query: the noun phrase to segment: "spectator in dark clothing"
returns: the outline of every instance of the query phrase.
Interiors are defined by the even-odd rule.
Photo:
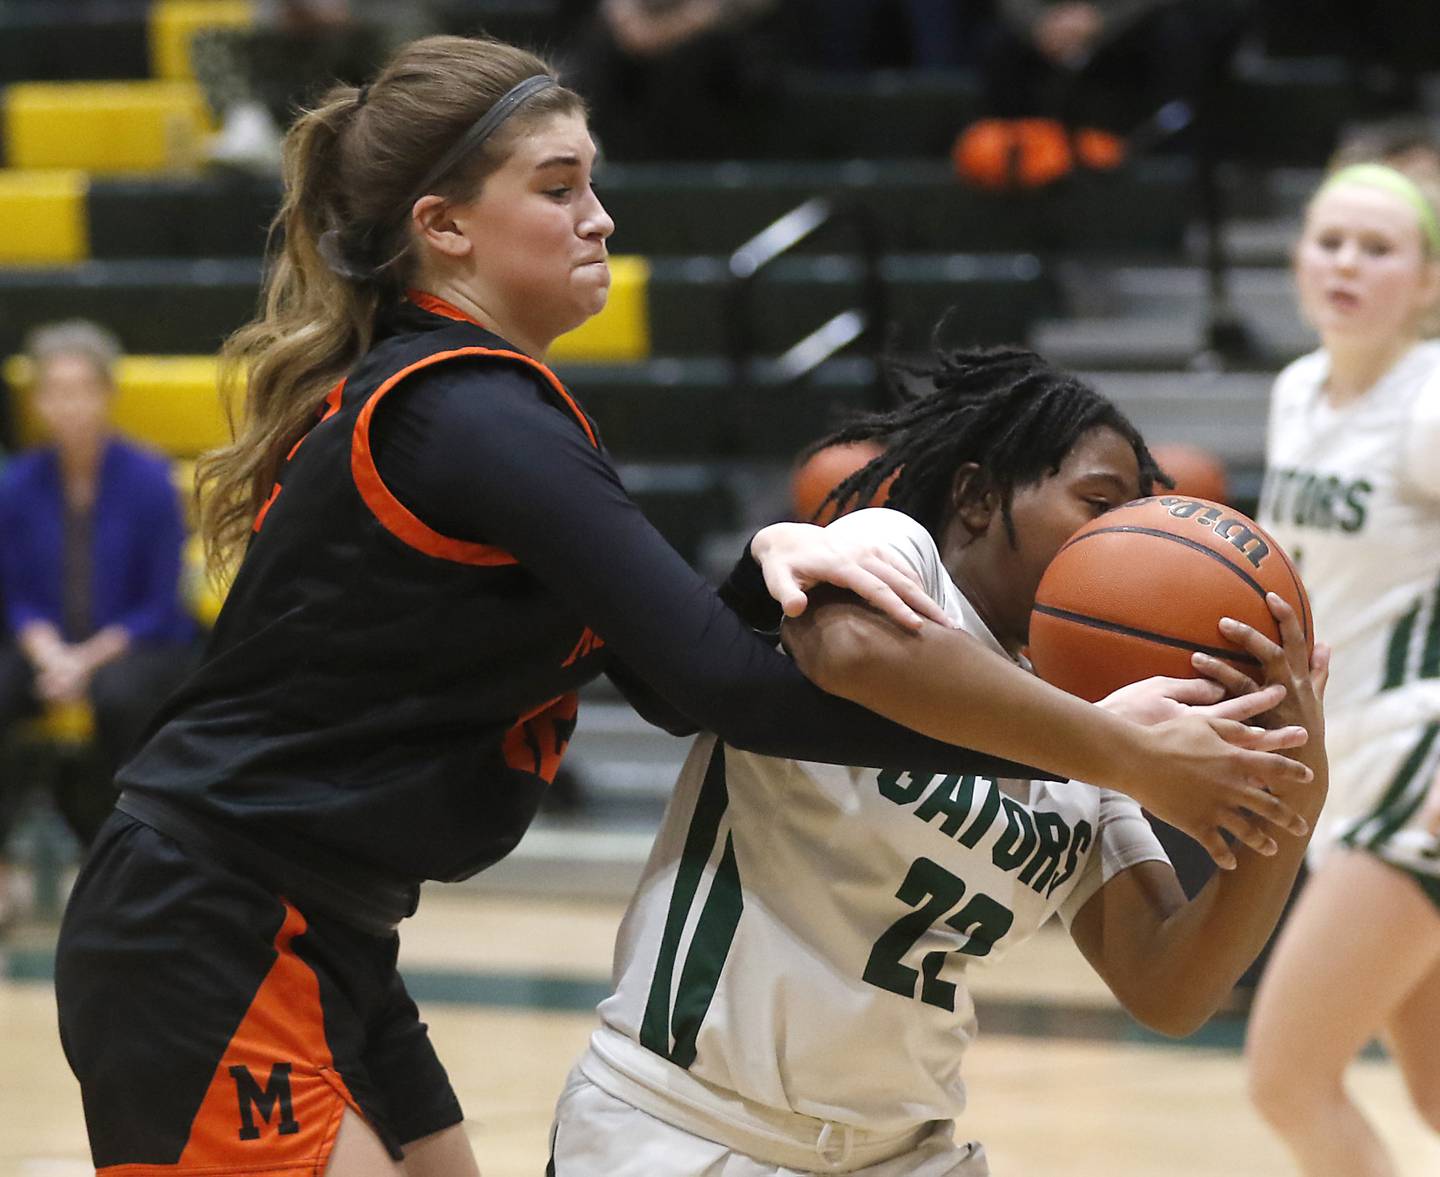
[[[1204,104],[1211,98],[1244,22],[1241,0],[1000,0],[997,29],[983,66],[985,92],[990,114],[1001,117],[1049,116],[1077,125],[1094,125],[1125,132],[1167,102],[1177,99]]]
[[[976,65],[992,14],[993,0],[845,0],[802,0],[807,40],[806,55],[822,68],[851,72],[890,66],[921,69],[948,69]]]
[[[761,29],[762,19],[775,5],[775,0],[599,0],[578,34],[569,56],[569,82],[590,102],[593,133],[608,157],[622,158],[714,159],[754,154],[755,139],[768,113],[777,71]]]
[[[7,640],[0,647],[0,731],[48,706],[87,701],[94,713],[96,771],[66,788],[58,803],[80,841],[87,844],[113,802],[110,781],[120,761],[133,749],[155,709],[186,671],[196,629],[180,603],[179,580],[184,530],[180,504],[167,461],[116,435],[109,424],[113,365],[120,352],[113,335],[93,324],[77,321],[40,328],[29,340],[33,405],[51,443],[14,457],[0,477],[0,589]],[[0,846],[17,799],[0,790]]]

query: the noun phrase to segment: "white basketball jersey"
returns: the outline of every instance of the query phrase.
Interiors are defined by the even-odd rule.
[[[1434,766],[1428,760],[1435,737],[1414,740],[1414,753],[1383,773],[1367,771],[1370,741],[1407,729],[1424,729],[1440,718],[1440,342],[1424,342],[1411,349],[1362,397],[1337,409],[1323,395],[1330,362],[1322,349],[1293,362],[1277,379],[1272,399],[1260,519],[1297,562],[1312,604],[1316,637],[1334,647],[1326,698],[1327,742],[1331,760],[1331,793],[1313,846],[1317,853],[1383,803],[1393,820],[1418,804]]]
[[[1292,363],[1278,378],[1273,395],[1267,444],[1267,472],[1261,500],[1261,521],[1296,560],[1310,596],[1317,637],[1332,644],[1334,654],[1326,701],[1328,713],[1341,713],[1368,705],[1397,689],[1433,700],[1435,715],[1440,709],[1440,453],[1418,454],[1411,448],[1416,430],[1424,432],[1427,401],[1440,407],[1440,342],[1413,347],[1365,396],[1340,409],[1332,408],[1323,392],[1329,358],[1320,350]],[[1440,431],[1429,425],[1430,441],[1440,441]]]
[[[977,1028],[965,975],[979,962],[993,963],[1058,912],[1067,923],[1108,879],[1137,863],[1165,857],[1135,801],[1077,782],[997,781],[975,776],[841,767],[771,758],[737,751],[703,735],[693,747],[617,942],[614,995],[603,1002],[591,1052],[637,1085],[692,1101],[732,1092],[762,1107],[884,1133],[957,1116],[964,1108],[961,1059]],[[914,568],[929,594],[985,646],[1004,652],[947,575],[933,541],[919,522],[894,511],[870,508],[831,524],[893,546]]]

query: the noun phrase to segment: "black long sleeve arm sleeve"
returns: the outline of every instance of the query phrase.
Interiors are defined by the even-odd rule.
[[[688,720],[739,748],[770,755],[861,766],[903,765],[914,770],[1019,775],[1032,772],[1009,762],[935,741],[816,688],[786,657],[748,629],[648,522],[623,487],[605,454],[591,445],[573,416],[549,400],[536,376],[523,367],[486,362],[445,364],[420,373],[388,397],[372,428],[381,475],[396,495],[427,524],[445,534],[503,547],[601,637],[627,669]]]
[[[751,554],[748,541],[744,551],[718,592],[720,599],[754,632],[773,646],[778,644],[783,615],[779,605],[768,593],[760,567]],[[628,667],[617,659],[607,669],[606,674],[638,714],[648,722],[676,736],[694,735],[699,729],[696,724],[673,707]]]

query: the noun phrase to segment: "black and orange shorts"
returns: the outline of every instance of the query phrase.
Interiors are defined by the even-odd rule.
[[[327,917],[312,919],[256,882],[192,855],[164,835],[118,812],[103,827],[70,900],[57,949],[56,982],[62,1044],[80,1083],[94,1165],[106,1177],[183,1174],[313,1177],[323,1173],[346,1109],[362,1115],[397,1160],[404,1145],[462,1121],[461,1109],[396,967],[398,936],[374,936]]]

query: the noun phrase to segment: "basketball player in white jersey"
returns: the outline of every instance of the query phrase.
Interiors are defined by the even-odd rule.
[[[1077,782],[1014,780],[829,766],[741,753],[703,735],[693,748],[616,945],[615,993],[600,1006],[601,1023],[558,1103],[551,1171],[557,1177],[747,1177],[844,1172],[873,1177],[978,1177],[989,1172],[982,1148],[953,1134],[966,1100],[960,1065],[977,1026],[965,979],[970,961],[996,960],[1058,912],[1095,968],[1137,1018],[1167,1033],[1188,1034],[1218,1006],[1272,929],[1304,852],[1305,837],[1263,839],[1264,854],[1237,848],[1237,863],[1188,904],[1136,801]],[[1157,470],[1136,431],[1104,398],[1025,352],[950,355],[934,374],[933,394],[845,431],[840,438],[885,437],[888,451],[840,489],[847,501],[865,501],[898,466],[888,509],[859,510],[830,526],[851,544],[893,550],[950,618],[989,649],[1018,661],[1041,571],[1079,525],[1149,489]],[[815,682],[922,730],[943,730],[959,688],[952,632],[933,624],[912,640],[852,597],[816,604],[786,627],[786,645]],[[1296,747],[1315,777],[1284,798],[1312,822],[1326,790],[1317,690],[1295,617],[1275,598],[1285,648],[1248,629],[1235,634],[1266,668],[1269,687],[1223,704],[1215,682],[1150,679],[1109,701],[1145,723],[1182,712],[1186,700],[1242,720],[1273,707],[1269,747]],[[1256,690],[1240,673],[1217,671],[1234,690]]]
[[[1344,168],[1327,179],[1311,202],[1294,259],[1301,310],[1320,335],[1323,346],[1282,371],[1273,391],[1261,520],[1294,557],[1310,592],[1316,628],[1334,647],[1326,710],[1333,787],[1309,854],[1312,875],[1281,935],[1258,993],[1248,1043],[1253,1099],[1308,1176],[1378,1177],[1396,1172],[1382,1143],[1343,1089],[1344,1070],[1369,1040],[1383,1035],[1422,1116],[1440,1132],[1440,343],[1423,338],[1440,298],[1440,230],[1431,193],[1394,167],[1372,164]]]

